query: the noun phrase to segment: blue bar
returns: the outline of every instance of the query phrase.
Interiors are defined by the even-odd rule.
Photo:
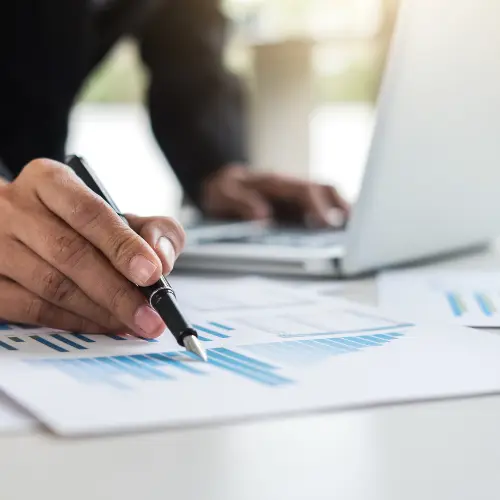
[[[305,363],[318,360],[318,353],[315,349],[308,347],[309,341],[305,340],[305,341],[295,341],[270,344],[268,348],[264,346],[264,355],[270,346],[272,348],[270,357],[273,358],[274,352],[278,357],[278,359],[290,362]],[[306,344],[301,346],[301,342]]]
[[[289,342],[283,344],[292,344],[304,354],[309,357],[309,360],[320,361],[331,356],[330,350],[324,346],[312,343],[308,340],[303,340],[301,341]]]
[[[247,366],[223,357],[209,349],[208,354],[208,363],[212,365],[234,373],[234,374],[239,375],[251,380],[268,385],[275,386],[293,383],[293,381],[276,375],[272,373],[261,372],[247,367]]]
[[[85,350],[88,348],[86,347],[81,345],[71,340],[64,337],[60,334],[51,334],[51,338],[52,337],[59,341],[76,349],[81,350]]]
[[[119,389],[129,389],[130,387],[114,379],[113,376],[121,372],[114,366],[99,362],[99,358],[80,358],[75,360],[66,360],[70,362],[75,361],[87,366],[82,367],[81,369],[87,372],[96,372],[97,377],[93,378],[91,374],[90,382],[105,383]]]
[[[244,355],[228,349],[224,348],[215,348],[211,351],[215,351],[225,355],[234,359],[239,360],[257,368],[261,368],[265,370],[275,370],[278,368],[271,365],[253,358],[248,357]]]
[[[338,339],[317,339],[318,342],[324,342],[329,344],[337,349],[341,349],[344,353],[348,352],[352,352],[358,349],[351,347],[353,346],[348,346],[344,344],[337,342]]]
[[[205,375],[206,373],[193,367],[189,366],[189,364],[173,358],[171,354],[167,353],[153,353],[146,355],[150,358],[153,358],[155,361],[164,365],[171,365],[189,373],[199,375]]]
[[[259,356],[263,355],[267,357],[281,361],[303,362],[304,360],[309,358],[309,355],[302,350],[298,350],[293,346],[293,342],[285,342],[281,343],[273,343],[261,345],[256,345],[240,346],[241,349],[248,351],[253,354]]]
[[[238,369],[246,371],[254,375],[260,376],[272,381],[281,378],[270,371],[263,369],[257,368],[249,365],[236,359],[224,356],[223,354],[216,351],[212,349],[210,352],[209,358],[214,359],[231,367],[237,367]]]
[[[12,351],[17,351],[18,349],[2,341],[0,341],[0,347],[2,347],[7,350]]]
[[[138,336],[136,337],[147,342],[158,342],[158,340],[157,339],[147,338],[140,336]]]
[[[86,370],[93,370],[99,373],[108,374],[106,375],[119,373],[119,370],[116,369],[116,367],[111,367],[110,365],[100,362],[102,358],[81,358],[69,360],[61,360],[63,361],[70,362],[77,361],[82,364],[86,365]]]
[[[152,368],[148,365],[135,360],[133,356],[117,356],[113,358],[121,362],[125,363],[130,366],[133,366],[149,375],[147,378],[160,379],[170,379],[173,378],[156,369]]]
[[[446,293],[446,297],[452,310],[454,315],[460,317],[458,316],[462,316],[463,312],[462,306],[457,299],[455,294],[451,293]]]
[[[337,346],[330,343],[329,343],[327,339],[316,339],[318,340],[314,340],[314,342],[323,346],[331,352],[331,354],[335,355],[340,354],[347,352],[345,348],[337,345]]]
[[[119,341],[122,341],[126,340],[125,338],[117,335],[109,334],[105,334],[105,336],[111,339]]]
[[[378,346],[383,345],[386,343],[380,339],[379,339],[374,336],[361,336],[360,338],[364,339],[367,342],[369,342],[373,345]]]
[[[4,324],[0,324],[0,330],[10,330],[12,329],[10,325],[6,323],[2,323]]]
[[[21,342],[25,342],[24,340],[18,337],[7,337],[14,342],[18,342],[17,343]]]
[[[204,337],[200,335],[198,335],[198,339],[202,341],[207,342],[212,341],[211,339]]]
[[[123,374],[134,375],[133,370],[129,369],[129,368],[126,364],[121,363],[110,357],[101,357],[97,358],[94,358],[101,363],[106,365],[117,372],[121,374]],[[138,377],[141,378],[143,377]]]
[[[164,362],[164,363],[156,359],[155,359],[148,355],[133,355],[131,357],[143,363],[144,363],[150,367],[156,366],[160,366],[164,367],[170,364],[174,365],[175,363]],[[175,380],[175,378],[174,377],[169,375],[162,372],[159,372],[164,375],[163,379],[164,378]]]
[[[93,343],[96,341],[82,334],[76,333],[72,333],[71,335],[80,340],[89,343]]]
[[[324,336],[341,335],[361,333],[367,333],[381,331],[385,331],[393,329],[400,329],[412,327],[414,326],[414,324],[408,323],[404,323],[391,326],[378,327],[370,328],[338,331],[320,332],[300,334],[295,334],[283,333],[278,336],[285,338],[298,338],[316,336]]]
[[[475,298],[477,302],[483,313],[487,316],[492,316],[493,312],[490,308],[490,306],[481,294],[475,294]]]
[[[86,376],[93,381],[99,382],[104,379],[108,379],[112,373],[108,366],[101,363],[95,358],[81,358],[79,359],[75,359],[59,360],[59,363],[70,364],[74,365],[81,370],[85,372]]]
[[[198,325],[193,325],[194,328],[208,334],[221,338],[230,338],[230,336],[223,334],[211,329]]]
[[[386,342],[390,341],[394,339],[394,337],[393,337],[388,334],[377,334],[372,337],[374,337],[379,338],[386,341]]]
[[[360,348],[362,347],[357,344],[350,342],[346,341],[343,337],[338,339],[327,339],[335,345],[341,345],[346,348],[350,348],[351,351],[356,351],[362,349]]]
[[[141,366],[137,366],[137,363],[130,360],[125,356],[119,357],[109,357],[107,360],[102,358],[102,362],[109,364],[114,364],[115,366],[119,366],[123,373],[133,376],[142,380],[150,380],[155,377],[153,377],[145,370],[143,370]]]
[[[361,346],[365,347],[369,347],[374,345],[374,343],[372,340],[371,342],[364,339],[360,337],[346,337],[348,338],[343,338],[343,340],[347,340],[351,342],[353,342],[360,345]]]
[[[79,366],[78,363],[75,363],[76,360],[57,360],[51,362],[50,365],[68,375],[72,378],[79,382],[95,382],[96,379],[90,371],[84,366]]]
[[[228,331],[234,331],[235,329],[226,325],[216,322],[210,322],[210,324],[214,326],[222,329]]]
[[[68,350],[58,345],[51,342],[47,339],[44,338],[37,335],[32,335],[34,336],[30,336],[30,338],[54,350],[58,352],[69,352]]]

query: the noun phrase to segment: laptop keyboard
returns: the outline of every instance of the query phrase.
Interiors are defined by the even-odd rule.
[[[307,248],[328,248],[340,244],[344,242],[345,231],[335,230],[330,229],[324,230],[288,229],[276,229],[264,229],[260,231],[249,234],[243,234],[232,236],[230,234],[213,237],[206,237],[197,239],[197,244],[201,245],[206,244],[225,243],[250,244],[254,245],[277,246]]]

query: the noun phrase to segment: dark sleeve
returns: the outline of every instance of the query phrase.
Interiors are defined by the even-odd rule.
[[[150,85],[148,93],[148,103],[153,131],[160,146],[189,197],[196,203],[199,199],[201,183],[219,168],[229,163],[246,161],[244,138],[243,94],[240,84],[236,78],[225,70],[223,63],[223,52],[227,22],[220,9],[219,0],[168,0],[152,12],[139,35],[142,56],[150,72]]]

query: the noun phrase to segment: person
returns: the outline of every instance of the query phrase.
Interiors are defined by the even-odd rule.
[[[224,69],[222,55],[227,24],[217,0],[18,0],[0,4],[0,59],[0,162],[3,166],[0,188],[0,317],[6,321],[42,325],[59,329],[91,333],[125,331],[147,337],[157,337],[166,328],[159,315],[147,305],[135,285],[149,285],[171,270],[184,244],[184,229],[172,218],[128,216],[129,228],[63,164],[69,113],[83,83],[123,35],[135,37],[149,74],[147,102],[154,134],[189,198],[208,216],[265,219],[287,212],[307,216],[319,225],[328,223],[328,210],[335,206],[347,213],[349,207],[334,188],[281,175],[258,173],[248,167],[245,153],[244,96],[238,81]]]

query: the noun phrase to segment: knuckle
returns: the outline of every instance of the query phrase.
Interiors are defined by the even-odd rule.
[[[55,161],[45,158],[38,158],[31,161],[24,167],[23,172],[32,176],[39,176],[43,175],[44,179],[51,181],[57,181],[61,180],[64,176],[66,169],[63,165]]]
[[[91,198],[84,198],[80,197],[74,204],[73,209],[72,208],[74,225],[76,229],[90,228],[90,229],[100,225],[104,209],[103,205],[98,200]]]
[[[58,302],[63,302],[74,293],[76,286],[72,281],[61,273],[54,269],[52,269],[45,273],[42,279],[42,296],[48,300]]]
[[[39,174],[47,171],[52,168],[54,162],[48,159],[44,158],[38,158],[31,161],[24,167],[23,171],[30,174]]]
[[[96,321],[106,327],[112,329],[117,329],[122,325],[111,312],[107,311],[105,311],[98,317],[100,318],[95,318]]]
[[[310,199],[315,198],[319,195],[319,191],[318,187],[314,184],[308,184],[305,188],[307,195]]]
[[[131,260],[134,255],[141,253],[140,244],[138,241],[139,237],[134,235],[129,235],[127,231],[117,231],[116,235],[110,238],[109,243],[109,251],[112,262],[117,264],[122,265]]]
[[[169,232],[175,237],[176,243],[178,243],[181,248],[184,248],[186,240],[186,233],[182,225],[174,218],[166,218],[166,222],[169,227]]]
[[[337,188],[333,186],[327,186],[328,191],[335,197],[339,196],[339,192]]]
[[[65,266],[76,267],[83,260],[93,254],[93,247],[84,239],[75,233],[73,236],[61,235],[54,238],[54,241],[52,253],[53,260],[59,264]]]
[[[29,300],[26,306],[26,314],[29,321],[38,324],[46,324],[50,307],[48,305],[42,298],[38,297]]]
[[[76,329],[78,332],[89,333],[103,333],[105,329],[97,324],[90,320],[82,319],[78,319],[78,324]]]
[[[112,313],[119,312],[123,310],[123,306],[128,300],[129,291],[126,286],[121,286],[110,290],[108,297],[109,297],[109,308]]]

